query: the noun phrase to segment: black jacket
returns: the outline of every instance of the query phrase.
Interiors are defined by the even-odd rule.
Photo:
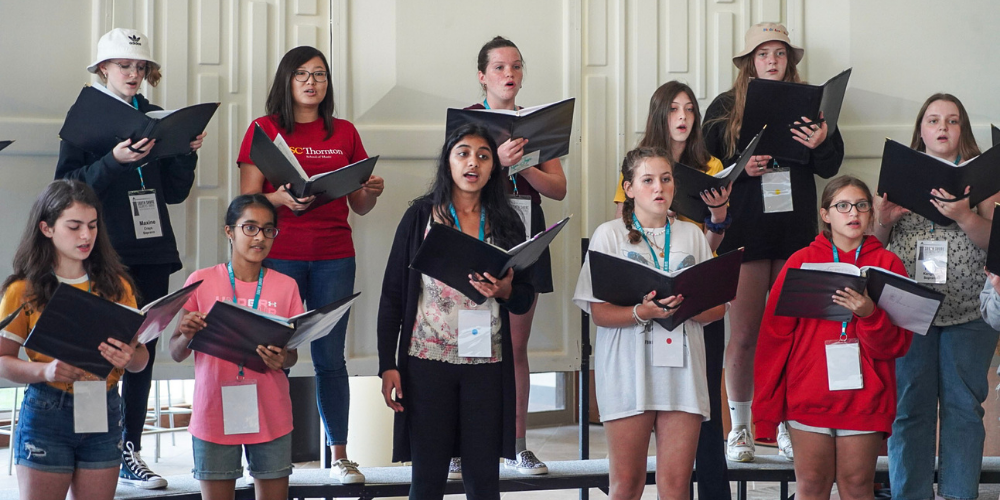
[[[171,264],[173,271],[182,268],[166,204],[178,204],[186,199],[194,182],[197,157],[195,153],[151,162],[142,166],[142,175],[146,188],[155,190],[163,236],[154,238],[136,239],[131,209],[128,198],[128,192],[142,189],[137,164],[119,164],[110,151],[86,151],[64,141],[60,141],[60,153],[55,174],[56,179],[75,179],[90,185],[96,192],[103,206],[103,217],[113,246],[127,266],[163,264]],[[150,104],[142,95],[137,94],[138,110],[143,113],[163,108]]]
[[[377,332],[379,365],[379,375],[388,370],[399,370],[403,395],[409,394],[407,372],[409,346],[416,318],[421,285],[421,273],[408,267],[423,241],[425,229],[432,212],[432,202],[419,198],[408,208],[398,226],[385,270],[378,314]],[[534,289],[530,283],[531,269],[514,274],[511,297],[506,301],[500,301],[502,360],[503,427],[502,436],[502,449],[498,450],[498,456],[514,459],[515,392],[512,347],[508,312],[522,314],[528,311],[534,298]],[[400,399],[405,411],[395,414],[393,450],[393,462],[410,461],[410,429],[405,399]],[[519,234],[525,234],[522,227]],[[458,456],[457,450],[452,456]]]

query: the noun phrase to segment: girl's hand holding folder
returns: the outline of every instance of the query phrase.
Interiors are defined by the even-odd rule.
[[[43,372],[44,380],[47,382],[72,383],[83,379],[88,375],[86,371],[82,370],[60,360],[54,360],[46,364]]]
[[[470,282],[477,291],[487,298],[496,298],[504,300],[509,299],[512,289],[513,270],[511,267],[504,277],[499,280],[488,273],[481,274],[477,273],[470,275]]]
[[[189,341],[194,335],[196,333],[206,327],[207,325],[204,320],[205,314],[198,311],[188,311],[182,318],[178,328],[181,334]]]
[[[117,368],[125,369],[131,362],[136,352],[134,346],[109,337],[106,342],[102,342],[99,346],[99,350],[104,358]]]

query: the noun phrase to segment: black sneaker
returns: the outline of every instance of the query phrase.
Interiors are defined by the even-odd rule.
[[[157,489],[164,488],[168,485],[166,480],[149,469],[141,458],[138,450],[135,450],[132,442],[126,442],[122,457],[122,463],[119,476],[119,484],[124,484],[129,485],[143,489]]]

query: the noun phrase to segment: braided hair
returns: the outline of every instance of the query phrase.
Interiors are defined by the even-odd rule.
[[[673,171],[673,164],[667,151],[659,147],[639,147],[626,153],[621,167],[622,181],[623,190],[626,182],[632,184],[636,168],[650,158],[663,158]],[[623,222],[628,230],[628,239],[630,243],[635,244],[641,240],[642,236],[641,232],[633,227],[633,220],[635,207],[635,203],[633,198],[626,195],[626,199],[623,204],[622,215]]]

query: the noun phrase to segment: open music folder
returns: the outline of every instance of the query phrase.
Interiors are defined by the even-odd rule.
[[[526,241],[508,250],[504,250],[443,224],[433,224],[427,234],[410,265],[411,268],[440,281],[457,290],[478,304],[484,303],[487,299],[469,283],[469,275],[476,273],[482,274],[488,273],[495,278],[503,277],[511,267],[515,273],[524,270],[536,262],[543,252],[571,218],[567,217]]]
[[[701,221],[711,214],[709,209],[701,198],[700,193],[704,191],[718,190],[730,184],[742,173],[753,155],[764,131],[762,129],[751,141],[735,163],[722,171],[712,176],[697,169],[678,162],[674,164],[673,174],[676,188],[671,206],[672,210],[695,221]]]
[[[740,133],[740,149],[745,148],[754,134],[766,125],[770,130],[757,147],[758,155],[769,155],[780,161],[789,161],[797,163],[807,163],[810,149],[795,140],[789,129],[804,116],[815,122],[819,119],[821,112],[828,127],[828,138],[835,132],[852,69],[849,68],[819,86],[800,83],[768,80],[757,78],[749,82],[744,113]]]
[[[994,147],[980,155],[956,165],[923,152],[917,151],[890,139],[885,140],[877,192],[886,194],[890,201],[943,226],[951,225],[954,221],[940,213],[931,202],[931,189],[942,188],[958,199],[964,199],[966,186],[972,187],[968,197],[970,206],[975,206],[1000,191],[1000,148]]]
[[[874,303],[887,314],[894,325],[921,334],[927,333],[945,297],[943,293],[924,286],[909,278],[878,267],[870,266],[859,267],[846,263],[806,263],[799,269],[788,269],[775,310],[775,315],[808,318],[824,319],[834,321],[850,321],[854,314],[848,309],[833,302],[832,298],[836,291],[850,288],[860,293],[867,292]]]
[[[119,304],[61,282],[22,346],[65,362],[105,379],[114,368],[100,353],[98,347],[110,337],[129,344],[141,332],[150,340],[160,334],[177,314],[188,297],[201,283],[197,282],[148,305],[142,311]]]
[[[498,146],[512,138],[527,138],[528,142],[524,148],[524,168],[567,155],[571,137],[575,98],[568,98],[557,102],[514,110],[461,109],[451,108],[447,109],[446,137],[450,137],[454,130],[468,123],[474,123],[484,126],[488,129]],[[517,173],[513,170],[510,175]]]
[[[131,139],[133,144],[144,138],[155,139],[156,143],[144,161],[148,161],[191,153],[190,142],[203,132],[219,106],[218,102],[198,104],[175,110],[161,110],[144,113],[96,88],[88,86],[83,88],[77,99],[68,112],[64,123],[59,133],[60,138],[81,149],[98,154],[104,154],[126,139]]]
[[[270,315],[255,309],[223,301],[216,302],[205,318],[206,327],[192,336],[187,348],[223,359],[261,373],[266,372],[267,366],[256,350],[259,345],[271,345],[293,349],[328,334],[343,317],[361,293],[355,293],[320,308],[289,318]]]
[[[10,145],[15,141],[11,140],[2,140],[4,141],[0,141],[0,151],[1,151]]]
[[[991,223],[991,230],[988,250],[985,268],[992,274],[1000,274],[1000,203],[996,203],[994,210],[994,216]]]
[[[369,180],[379,156],[374,156],[335,170],[314,175],[308,176],[281,135],[271,140],[259,125],[255,124],[254,132],[250,154],[251,159],[268,181],[276,188],[288,184],[292,185],[291,194],[298,199],[315,196],[317,197],[306,209],[292,212],[297,216],[358,190]]]
[[[594,298],[616,305],[630,307],[642,302],[644,296],[654,289],[658,299],[680,294],[685,298],[671,317],[653,320],[668,330],[673,330],[688,319],[709,309],[732,300],[736,294],[743,252],[740,248],[690,267],[667,273],[627,259],[594,251],[588,251],[587,258],[591,272]]]
[[[992,146],[1000,145],[1000,128],[994,125],[991,125]]]

